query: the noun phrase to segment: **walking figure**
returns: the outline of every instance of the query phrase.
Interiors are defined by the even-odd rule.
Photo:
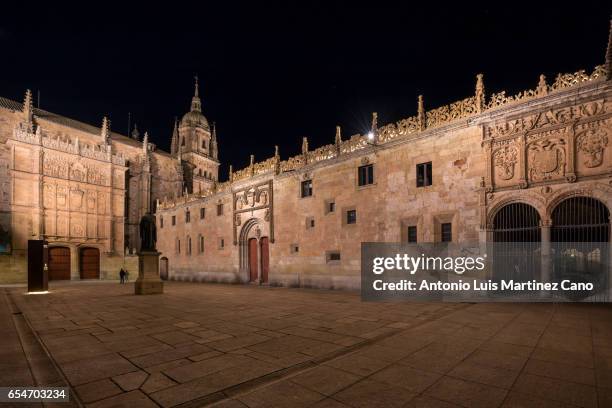
[[[122,267],[119,273],[120,277],[120,283],[123,284],[125,283],[126,276],[126,272]]]

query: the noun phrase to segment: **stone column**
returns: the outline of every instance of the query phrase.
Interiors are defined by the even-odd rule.
[[[541,262],[540,281],[545,283],[552,281],[552,270],[551,247],[551,227],[552,223],[550,219],[541,221]],[[545,297],[549,298],[551,294],[549,291],[542,291],[540,294]]]

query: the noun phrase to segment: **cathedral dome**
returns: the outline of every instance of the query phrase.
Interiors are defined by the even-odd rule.
[[[196,75],[195,80],[195,92],[191,103],[191,107],[190,111],[183,116],[181,120],[181,126],[198,127],[205,129],[206,131],[210,131],[209,123],[205,116],[202,114],[201,101],[199,95],[199,88],[198,79]]]
[[[211,131],[210,130],[209,124],[207,119],[201,112],[196,110],[193,110],[188,112],[182,117],[181,122],[181,126],[197,127],[201,127],[207,131]]]

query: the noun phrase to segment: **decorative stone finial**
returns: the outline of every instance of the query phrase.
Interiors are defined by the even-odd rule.
[[[101,136],[105,143],[109,145],[111,137],[111,133],[110,129],[111,123],[109,119],[105,116],[103,118],[101,132]]]
[[[548,93],[548,86],[546,82],[546,78],[544,74],[539,75],[539,82],[537,88],[537,94],[540,96],[547,95]]]
[[[251,177],[252,176],[254,175],[254,156],[252,153],[250,156],[250,165],[249,165]]]
[[[191,111],[194,111],[201,112],[201,101],[199,97],[199,80],[197,75],[194,77],[195,81],[195,90],[191,105]]]
[[[25,123],[29,124],[31,129],[31,125],[33,122],[33,105],[32,94],[30,89],[27,89],[25,94],[23,108],[24,119]]]
[[[140,136],[139,129],[138,131],[137,125],[135,122],[134,127],[131,133],[131,136],[133,139],[138,141]]]
[[[308,143],[308,139],[307,137],[303,137],[302,146],[302,154],[304,158],[304,163],[307,164],[308,162],[308,154],[309,148]]]
[[[485,102],[485,89],[483,79],[483,75],[484,74],[480,73],[476,75],[477,81],[476,80],[475,97],[476,109],[478,113],[482,112],[484,110]]]
[[[218,157],[218,148],[216,130],[216,124],[217,123],[213,122],[212,129],[212,133],[210,147],[210,155],[215,159],[219,158]]]
[[[610,26],[609,35],[606,53],[605,60],[606,76],[606,80],[608,80],[612,79],[612,17],[610,21]]]
[[[341,151],[341,144],[342,140],[341,133],[341,128],[338,124],[338,126],[336,126],[335,143],[336,155],[339,156]]]
[[[417,122],[419,130],[424,130],[426,126],[426,118],[424,108],[423,96],[419,94],[418,98],[417,117]]]
[[[276,174],[280,174],[280,169],[281,171],[280,165],[280,161],[281,161],[279,152],[279,148],[278,145],[275,145],[274,162],[274,170]]]
[[[232,183],[233,181],[233,167],[231,164],[229,167],[229,182]]]
[[[178,119],[176,116],[174,126],[171,142],[171,155],[177,155],[178,151],[178,141],[179,137],[178,128]]]
[[[148,149],[148,141],[149,137],[148,136],[148,132],[145,131],[143,141],[143,153],[145,154],[145,158],[147,157]]]

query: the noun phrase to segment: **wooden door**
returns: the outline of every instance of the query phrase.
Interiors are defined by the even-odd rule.
[[[48,280],[71,280],[71,274],[70,249],[66,247],[50,247],[48,253]]]
[[[83,248],[80,252],[80,275],[81,279],[99,279],[100,258],[99,254],[99,250],[96,248]]]
[[[257,238],[251,238],[248,242],[248,256],[249,260],[250,282],[256,282],[258,278],[258,257],[257,253],[258,251]]]
[[[261,255],[261,283],[268,283],[269,261],[269,241],[268,237],[263,237],[260,239]]]

